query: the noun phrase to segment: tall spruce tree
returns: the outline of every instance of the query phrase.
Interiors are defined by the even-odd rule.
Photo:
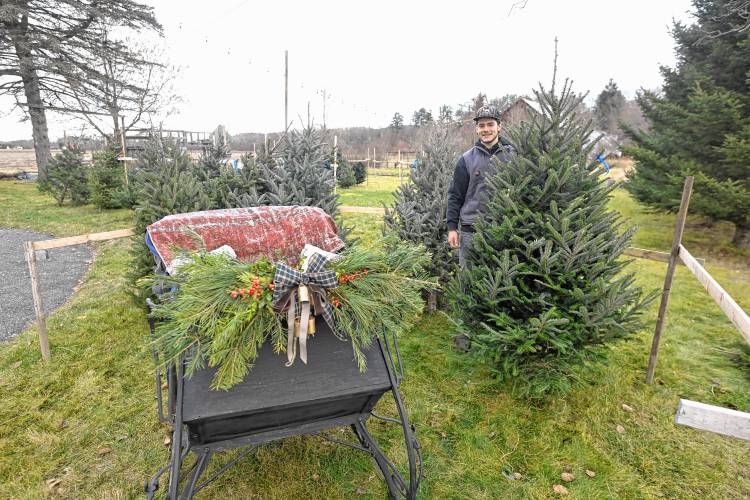
[[[593,145],[583,147],[591,130],[591,122],[583,122],[574,111],[584,97],[573,94],[567,80],[558,94],[554,77],[551,89],[534,91],[543,113],[509,132],[516,154],[510,163],[504,164],[490,181],[488,212],[478,223],[467,270],[461,271],[449,288],[458,323],[472,342],[472,348],[492,364],[498,377],[513,384],[519,392],[535,396],[567,390],[576,379],[587,362],[605,355],[607,344],[630,335],[639,325],[638,318],[644,304],[640,288],[634,286],[634,275],[623,272],[628,262],[618,258],[629,243],[635,228],[625,228],[618,215],[606,208],[612,189],[600,181],[598,165],[586,159]]]
[[[229,162],[231,151],[220,134],[216,143],[204,148],[198,161],[194,163],[194,173],[197,180],[203,187],[206,194],[211,200],[211,209],[233,208],[252,205],[245,205],[243,196],[247,194],[254,195],[256,173],[254,169],[254,159],[249,154],[242,157],[243,169],[235,170]]]
[[[402,185],[394,193],[395,203],[390,207],[385,208],[384,221],[387,229],[396,233],[400,239],[422,244],[429,250],[433,257],[430,266],[427,270],[431,276],[436,276],[442,285],[447,284],[456,270],[457,259],[447,243],[447,229],[445,216],[447,207],[447,193],[452,181],[453,172],[459,154],[451,133],[456,131],[447,125],[438,125],[433,128],[424,145],[424,151],[417,159],[416,170],[412,172],[410,182]],[[435,307],[435,302],[433,297],[429,304],[431,309]]]
[[[153,271],[154,263],[153,257],[146,245],[144,238],[146,227],[168,215],[209,209],[214,208],[211,197],[206,193],[204,186],[195,176],[195,169],[189,156],[172,142],[156,137],[147,143],[145,151],[140,155],[135,167],[134,189],[135,193],[135,222],[136,242],[133,246],[133,263],[131,267],[131,278],[135,281]]]
[[[320,207],[334,218],[338,216],[338,198],[334,193],[335,180],[332,171],[327,168],[330,150],[322,132],[311,127],[307,127],[301,131],[292,131],[283,139],[278,151],[260,164],[258,182],[258,194],[263,198],[259,204],[282,205],[303,205]]]
[[[116,146],[110,146],[102,151],[94,154],[93,163],[90,173],[90,187],[91,193],[90,198],[93,204],[100,208],[106,209],[119,208],[123,207],[123,201],[125,186],[125,181],[124,166],[122,162],[118,161],[119,151]]]
[[[596,124],[599,129],[611,133],[620,133],[618,122],[626,103],[626,99],[614,81],[611,78],[604,89],[597,97],[595,105],[594,112],[596,119]]]
[[[675,68],[661,68],[664,78],[663,95],[645,92],[638,96],[639,105],[651,126],[647,133],[624,128],[635,144],[623,151],[634,158],[636,166],[626,187],[640,201],[659,210],[676,211],[680,203],[680,195],[685,176],[696,175],[690,213],[705,215],[713,219],[730,221],[736,226],[732,243],[739,248],[750,248],[750,31],[741,28],[748,21],[734,0],[694,0],[696,23],[689,26],[678,23],[673,27],[678,63]]]
[[[242,201],[250,205],[296,205],[313,206],[321,208],[336,221],[339,228],[339,235],[345,238],[352,229],[345,227],[339,216],[339,208],[338,195],[334,193],[335,180],[329,164],[331,157],[330,145],[325,141],[324,131],[308,126],[300,131],[292,130],[283,138],[275,151],[263,152],[258,159],[256,169],[258,175],[255,191],[242,197]]]

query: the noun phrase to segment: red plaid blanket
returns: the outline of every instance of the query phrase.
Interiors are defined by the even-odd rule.
[[[231,246],[241,261],[252,261],[263,255],[275,261],[280,260],[295,267],[298,262],[304,245],[308,243],[328,251],[334,252],[343,248],[344,244],[337,234],[337,228],[333,219],[320,208],[303,206],[263,206],[259,207],[216,210],[170,215],[147,227],[147,232],[152,244],[165,266],[169,267],[174,257],[182,250],[197,250],[200,246],[195,234],[201,237],[208,252],[225,244]]]

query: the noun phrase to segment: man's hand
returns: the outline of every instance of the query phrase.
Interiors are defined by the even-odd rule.
[[[452,248],[458,248],[459,244],[459,238],[458,231],[454,230],[452,230],[448,232],[448,245]]]

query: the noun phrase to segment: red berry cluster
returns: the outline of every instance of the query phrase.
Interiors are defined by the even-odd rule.
[[[341,303],[339,299],[336,297],[331,297],[330,302],[333,306],[337,308],[340,307]]]
[[[233,290],[228,291],[233,299],[235,299],[238,297],[244,298],[246,295],[248,298],[256,296],[259,298],[263,292],[263,287],[260,282],[259,278],[254,278],[252,282],[251,287],[246,289],[240,288]],[[273,283],[267,285],[268,289],[272,291],[275,287]]]
[[[349,275],[345,274],[341,274],[338,279],[339,284],[343,284],[355,280],[355,279],[368,274],[369,270],[365,269],[364,270],[355,272]]]

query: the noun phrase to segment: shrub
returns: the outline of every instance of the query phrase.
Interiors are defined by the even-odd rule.
[[[78,149],[70,148],[55,156],[49,161],[46,179],[39,181],[38,188],[41,192],[49,194],[56,200],[58,206],[62,206],[66,199],[70,199],[73,204],[85,204],[89,197],[89,188],[87,174],[87,167],[83,164],[82,153]]]
[[[343,188],[347,188],[352,186],[356,184],[356,178],[354,170],[349,162],[342,157],[338,162],[337,167],[336,176],[339,187]]]
[[[354,164],[353,167],[355,178],[356,184],[360,184],[366,181],[367,173],[367,168],[364,162],[359,161]]]
[[[90,174],[91,201],[96,206],[103,209],[121,208],[126,204],[129,197],[125,192],[125,180],[123,167],[123,163],[117,160],[120,150],[110,147],[94,155],[94,159]]]

